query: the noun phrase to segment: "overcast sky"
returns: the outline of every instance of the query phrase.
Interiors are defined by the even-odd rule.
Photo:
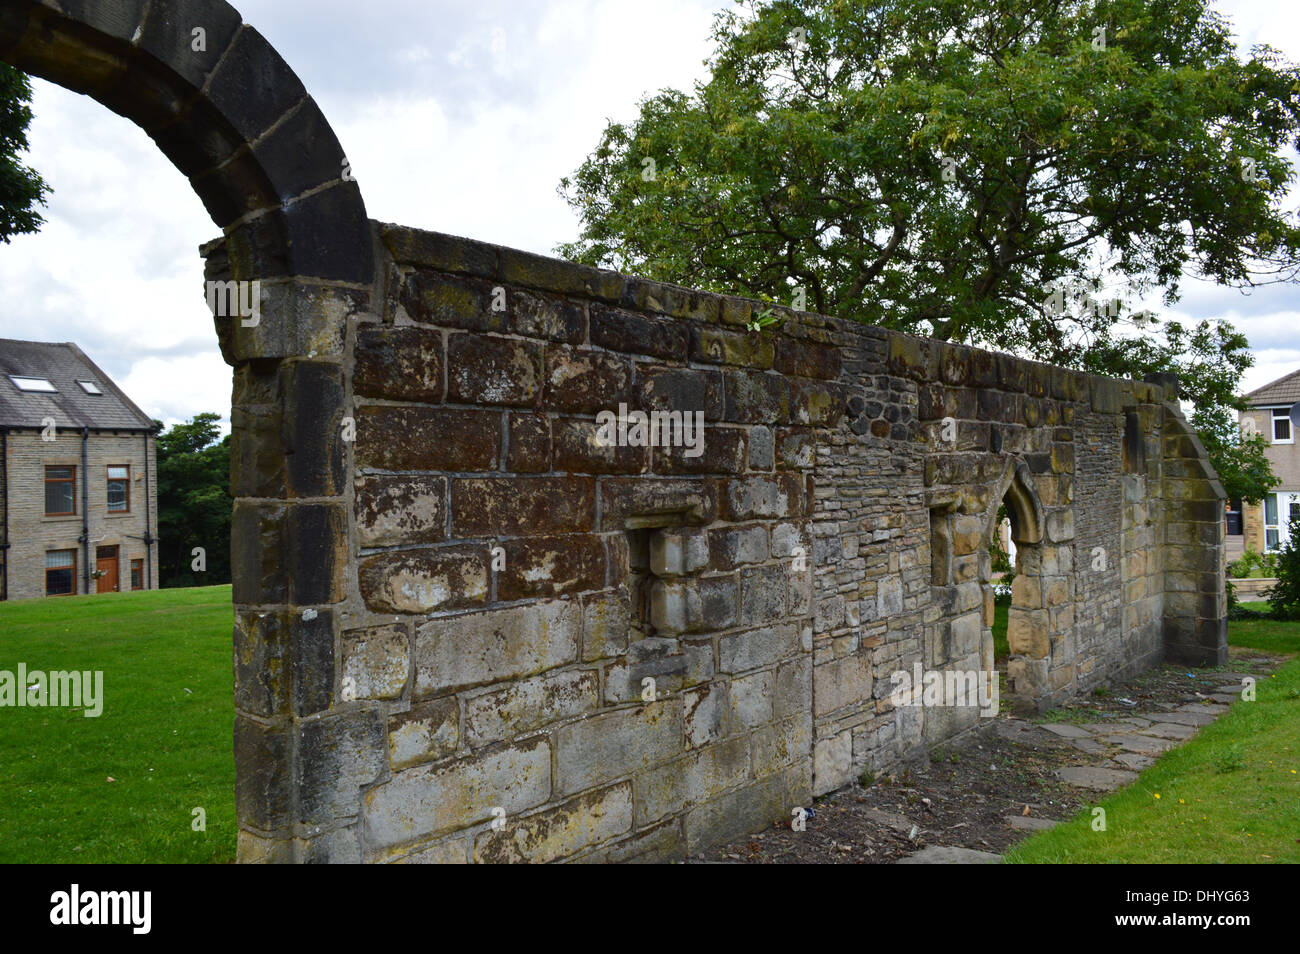
[[[584,160],[609,119],[632,120],[640,97],[665,87],[687,89],[703,74],[712,14],[730,4],[714,0],[498,0],[237,0],[235,5],[287,60],[323,110],[343,144],[372,218],[456,234],[547,254],[576,236],[577,221],[555,191],[559,180]],[[6,306],[0,313],[0,337],[76,342],[149,414],[172,425],[206,409],[229,414],[230,372],[219,355],[211,316],[205,305],[198,245],[218,234],[189,185],[138,128],[87,98],[35,79],[30,161],[53,188],[41,232],[0,245],[0,282]],[[1300,366],[1300,298],[1295,287],[1276,286],[1250,295],[1189,282],[1175,315],[1184,319],[1227,318],[1248,335],[1258,362],[1243,382],[1248,391]],[[1265,41],[1300,59],[1300,7],[1271,0],[1222,0],[1217,6],[1234,21],[1242,46]]]

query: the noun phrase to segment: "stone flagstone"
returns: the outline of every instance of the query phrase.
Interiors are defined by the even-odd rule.
[[[1001,862],[1001,856],[994,853],[959,847],[933,845],[926,847],[913,854],[894,863],[899,864],[995,864]]]
[[[1111,791],[1122,787],[1137,779],[1136,773],[1122,770],[1093,766],[1070,766],[1058,770],[1058,775],[1069,784],[1079,787],[1102,791]]]

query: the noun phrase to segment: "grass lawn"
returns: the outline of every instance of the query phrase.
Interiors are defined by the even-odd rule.
[[[1231,645],[1279,654],[1300,652],[1300,622],[1294,621],[1286,622],[1270,620],[1229,620],[1229,641]],[[1253,602],[1243,601],[1240,606],[1260,612],[1267,612],[1269,606],[1268,602]]]
[[[1256,702],[1236,701],[1228,713],[1204,728],[1191,741],[1165,754],[1129,787],[1104,798],[1098,803],[1105,811],[1106,831],[1093,831],[1091,808],[1073,820],[1018,844],[1004,859],[1009,863],[1300,863],[1300,659],[1293,659],[1271,677],[1259,682]],[[1229,644],[1275,652],[1300,652],[1300,624],[1235,619],[1229,622]]]
[[[994,610],[994,621],[991,627],[995,652],[995,660],[1003,660],[1008,658],[1010,654],[1007,636],[1010,599],[996,600]]]
[[[0,603],[0,669],[15,673],[20,662],[30,670],[103,670],[103,712],[98,718],[86,718],[80,708],[0,708],[0,862],[231,862],[235,845],[231,632],[233,621],[230,586],[220,586]],[[206,810],[206,832],[192,831],[194,807]]]

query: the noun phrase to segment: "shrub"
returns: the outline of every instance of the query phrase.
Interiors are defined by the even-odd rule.
[[[1270,591],[1269,598],[1272,608],[1272,614],[1275,618],[1283,620],[1293,620],[1300,619],[1300,515],[1291,516],[1289,527],[1290,538],[1277,556],[1276,565],[1277,582]]]
[[[1277,554],[1271,553],[1261,554],[1248,545],[1242,556],[1228,564],[1228,575],[1234,578],[1248,578],[1254,570],[1259,569],[1263,577],[1270,577],[1276,575],[1278,560]]]

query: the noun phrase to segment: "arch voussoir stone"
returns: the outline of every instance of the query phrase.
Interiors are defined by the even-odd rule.
[[[371,283],[374,267],[369,223],[357,183],[345,178],[346,157],[330,126],[291,68],[266,40],[223,0],[187,0],[165,4],[92,0],[18,0],[0,7],[0,56],[25,71],[90,96],[139,125],[188,179],[215,223],[226,232],[241,231],[240,253],[231,257],[235,277],[242,280],[293,275],[362,284]],[[247,228],[260,217],[268,221]]]

